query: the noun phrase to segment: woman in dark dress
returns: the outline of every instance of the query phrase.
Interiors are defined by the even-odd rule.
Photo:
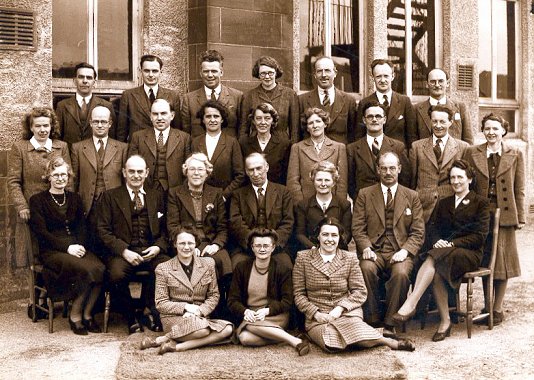
[[[448,288],[458,288],[465,273],[477,269],[481,263],[484,245],[489,229],[489,205],[487,200],[469,189],[474,177],[474,172],[471,166],[464,160],[455,160],[452,165],[449,174],[449,180],[455,194],[439,201],[432,215],[428,229],[428,242],[432,248],[424,255],[425,259],[417,275],[414,289],[393,319],[400,324],[405,322],[415,314],[417,304],[427,288],[431,284],[441,320],[440,324],[432,339],[435,342],[443,340],[450,335],[452,325],[449,314],[448,295]]]
[[[253,252],[255,257],[241,262],[236,266],[230,290],[228,302],[229,308],[238,319],[242,321],[236,332],[237,337],[241,344],[248,346],[259,346],[283,342],[290,344],[300,356],[308,354],[310,349],[308,341],[291,335],[284,330],[288,326],[289,314],[293,299],[293,289],[290,269],[278,265],[275,260],[270,260],[278,239],[278,235],[274,230],[264,229],[254,229],[248,238],[248,245]]]
[[[82,202],[79,195],[65,190],[72,172],[69,166],[62,157],[54,157],[48,162],[44,177],[50,184],[50,189],[36,194],[30,198],[30,208],[31,212],[30,225],[39,242],[39,255],[45,270],[43,274],[45,284],[50,298],[55,301],[73,300],[69,320],[70,327],[75,334],[82,335],[87,335],[88,331],[98,333],[102,331],[93,317],[93,308],[99,296],[105,268],[104,264],[91,252],[85,248],[85,234],[86,228]]]
[[[288,140],[281,137],[275,133],[278,123],[279,117],[278,113],[273,106],[267,103],[260,103],[248,117],[249,123],[256,133],[252,135],[242,136],[239,141],[241,146],[244,158],[255,152],[263,154],[269,165],[268,180],[284,185],[286,184],[287,168],[291,144]]]

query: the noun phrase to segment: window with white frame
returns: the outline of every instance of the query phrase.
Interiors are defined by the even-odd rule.
[[[362,23],[360,19],[362,12],[361,6],[362,0],[300,0],[300,90],[307,91],[316,87],[313,77],[315,60],[320,56],[325,55],[332,56],[338,72],[335,82],[336,87],[345,91],[358,93],[362,91],[361,56],[361,27]]]
[[[517,132],[517,114],[519,107],[518,99],[519,55],[518,45],[519,37],[519,2],[507,0],[478,0],[479,24],[479,56],[478,65],[480,118],[491,112],[499,114],[505,118],[510,124],[510,132]]]

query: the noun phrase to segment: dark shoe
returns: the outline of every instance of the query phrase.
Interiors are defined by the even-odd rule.
[[[36,306],[35,311],[35,321],[42,319],[46,319],[48,318],[48,314],[44,311],[40,309]],[[34,320],[33,313],[33,304],[29,303],[27,307],[27,314],[30,319]],[[47,304],[43,303],[39,305],[45,308],[47,308]]]
[[[297,344],[297,346],[295,348],[299,355],[299,356],[303,356],[307,355],[310,351],[310,344],[308,340],[305,336],[301,336],[300,338],[302,341],[301,343]]]
[[[398,346],[396,350],[408,351],[411,352],[415,351],[415,345],[413,341],[406,339],[402,339],[398,341]]]
[[[140,344],[140,350],[146,350],[144,349],[159,347],[159,345],[156,341],[156,340],[148,336],[143,338]]]
[[[500,312],[494,311],[493,314],[493,322],[494,326],[499,325],[503,322],[504,318],[504,312]]]
[[[92,333],[102,333],[102,331],[100,327],[93,318],[87,320],[83,319],[82,322],[83,325],[87,330],[88,331]]]
[[[436,342],[443,341],[446,337],[450,337],[452,327],[452,323],[451,322],[449,326],[444,332],[440,332],[436,331],[432,338],[432,341]]]
[[[395,339],[397,338],[397,334],[396,330],[394,326],[384,325],[383,331],[382,333],[384,337],[389,338]]]
[[[81,321],[73,322],[69,317],[69,324],[72,331],[77,335],[88,335],[88,331],[87,330]]]
[[[144,314],[140,316],[140,320],[142,324],[152,331],[157,332],[162,332],[163,330],[162,324],[160,319],[159,316],[158,316],[151,314]]]
[[[142,324],[134,318],[132,318],[128,320],[128,330],[129,334],[138,333],[145,331],[144,330]]]
[[[176,352],[176,344],[173,340],[166,342],[160,346],[160,348],[158,352],[158,355],[162,355],[169,352]]]
[[[414,316],[416,312],[416,308],[409,313],[410,314],[404,315],[397,313],[395,313],[392,317],[393,320],[397,326],[399,326],[407,322]]]
[[[493,313],[493,322],[494,326],[500,325],[503,322],[504,318],[504,313],[495,311]],[[474,320],[474,324],[481,325],[488,325],[489,323],[489,315],[485,315],[484,317],[478,318]],[[484,309],[482,309],[480,313],[481,314],[488,314],[488,312]]]

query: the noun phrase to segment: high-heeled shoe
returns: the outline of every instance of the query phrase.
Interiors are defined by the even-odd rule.
[[[176,344],[173,340],[166,342],[160,346],[160,348],[158,352],[158,355],[162,355],[169,352],[176,352]]]
[[[102,333],[102,331],[100,327],[94,319],[95,318],[92,318],[88,319],[82,319],[82,323],[88,332],[95,333]]]
[[[450,337],[452,327],[452,323],[450,323],[448,328],[443,332],[440,332],[436,331],[432,338],[432,341],[436,342],[443,341],[446,337]]]
[[[75,321],[77,322],[72,321],[69,317],[69,324],[72,331],[77,335],[88,335],[88,332],[84,325],[83,326],[82,321]]]
[[[156,340],[151,337],[147,336],[143,338],[140,344],[140,350],[145,350],[145,349],[158,347],[160,346],[156,341]]]
[[[405,315],[399,314],[398,312],[393,315],[392,318],[396,325],[399,326],[405,323],[411,319],[415,314],[416,313],[416,309],[414,308],[411,312]]]

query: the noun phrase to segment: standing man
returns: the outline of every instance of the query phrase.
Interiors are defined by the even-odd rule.
[[[333,61],[330,57],[323,56],[317,59],[314,68],[315,70],[314,75],[318,88],[298,96],[301,113],[308,108],[320,108],[328,112],[330,116],[330,123],[326,133],[328,137],[335,141],[347,144],[355,141],[356,101],[350,95],[334,87],[334,80],[337,74],[337,71]]]
[[[151,121],[150,112],[152,103],[157,99],[163,99],[167,100],[173,110],[177,111],[172,121],[172,128],[180,128],[181,126],[179,115],[180,101],[178,94],[174,91],[163,87],[159,85],[160,77],[163,64],[162,60],[158,57],[153,55],[142,55],[140,62],[140,68],[143,81],[142,85],[138,87],[124,91],[121,98],[117,130],[117,139],[120,141],[130,141],[134,133],[139,130],[150,129],[152,125]]]
[[[369,101],[374,100],[385,106],[387,110],[387,118],[384,127],[384,133],[388,136],[404,143],[407,149],[410,149],[412,142],[418,139],[415,112],[409,97],[398,93],[392,90],[392,82],[395,78],[393,65],[391,61],[383,59],[375,59],[371,65],[371,70],[372,76],[376,89],[374,93],[361,100],[358,107],[357,126],[356,137],[363,137],[365,133],[365,127],[363,123],[363,110]]]
[[[147,178],[146,185],[159,190],[166,194],[169,188],[180,185],[184,182],[184,176],[181,169],[191,152],[191,137],[186,133],[182,131],[171,127],[171,123],[175,116],[175,113],[168,101],[164,99],[156,99],[152,105],[151,110],[151,120],[153,127],[135,132],[130,142],[128,156],[140,155],[145,159],[149,171]]]
[[[223,75],[223,56],[216,50],[209,50],[204,52],[200,56],[200,73],[203,83],[203,87],[197,90],[187,93],[184,98],[181,109],[182,129],[194,138],[205,133],[204,129],[200,126],[200,120],[197,116],[202,105],[209,100],[217,100],[226,107],[228,114],[228,124],[224,131],[225,133],[237,138],[238,137],[239,117],[241,110],[242,92],[233,88],[221,84],[221,78]]]
[[[366,136],[347,146],[348,172],[348,188],[349,196],[354,200],[361,189],[370,186],[379,182],[380,178],[378,171],[378,158],[386,152],[395,152],[400,158],[400,162],[403,169],[399,175],[399,182],[403,185],[409,187],[411,180],[411,173],[405,147],[403,143],[384,135],[383,128],[386,118],[386,110],[384,106],[377,101],[369,101],[363,110],[363,121],[366,127],[367,132]]]
[[[74,175],[74,190],[80,194],[90,233],[90,238],[95,248],[96,238],[96,221],[97,217],[96,208],[97,203],[104,191],[121,186],[122,182],[122,169],[127,157],[127,144],[120,142],[109,137],[109,131],[112,125],[111,114],[110,110],[103,106],[97,106],[92,110],[90,121],[92,132],[92,137],[73,144],[71,154],[72,168]]]
[[[377,327],[383,319],[384,335],[396,335],[393,316],[406,299],[410,284],[410,278],[413,266],[413,258],[419,251],[424,241],[425,231],[422,208],[417,192],[398,184],[398,175],[401,171],[400,159],[395,153],[387,152],[379,158],[380,183],[363,189],[358,194],[353,213],[352,231],[356,244],[361,268],[368,294],[367,299],[363,306],[365,322]],[[379,281],[385,281],[386,301],[385,318],[380,314],[379,303],[382,296],[380,290]]]
[[[149,171],[144,160],[141,156],[136,155],[128,158],[122,171],[126,182],[124,186],[104,192],[98,206],[98,214],[97,229],[99,236],[109,253],[103,260],[106,265],[108,273],[108,280],[112,290],[113,300],[128,321],[128,330],[130,334],[143,331],[142,322],[150,329],[154,331],[162,331],[162,327],[158,312],[155,306],[155,278],[154,271],[157,265],[170,259],[165,253],[167,249],[167,243],[165,210],[162,196],[156,191],[144,186]],[[143,285],[142,297],[144,301],[144,311],[142,315],[136,318],[133,302],[128,285],[135,272],[141,270],[150,272],[150,279]]]
[[[113,138],[115,135],[115,113],[113,109],[113,105],[109,102],[92,94],[93,89],[96,82],[97,72],[93,66],[85,62],[76,65],[75,70],[76,76],[72,79],[76,87],[76,92],[75,96],[70,97],[59,102],[57,106],[56,112],[58,119],[58,123],[60,130],[60,138],[69,144],[69,148],[75,143],[91,137],[92,133],[89,123],[90,117],[94,108],[98,106],[102,106],[109,109],[111,116],[111,123],[108,134]]]

